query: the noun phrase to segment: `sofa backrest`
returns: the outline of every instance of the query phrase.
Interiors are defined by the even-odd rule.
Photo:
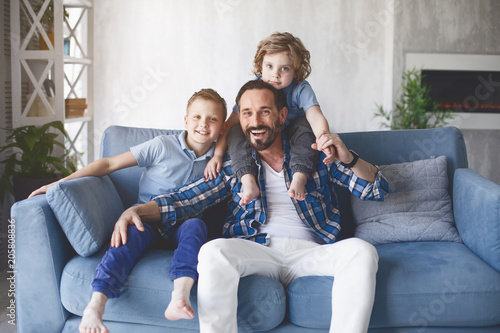
[[[340,136],[348,148],[354,150],[365,160],[377,165],[383,165],[420,160],[445,155],[448,163],[448,174],[451,192],[454,172],[458,168],[468,168],[466,149],[462,133],[454,126],[435,129],[384,131],[341,133]],[[111,126],[105,130],[102,142],[102,157],[114,156],[127,151],[133,146],[151,139],[158,135],[178,133],[182,130],[169,130],[115,126]],[[110,176],[121,197],[126,208],[136,203],[138,194],[138,185],[142,170],[137,166],[112,173]],[[338,190],[338,194],[342,219],[342,238],[352,236],[354,228],[352,223],[349,192],[342,190]]]
[[[396,130],[384,131],[341,133],[339,135],[348,148],[354,150],[365,160],[376,165],[385,165],[427,159],[443,155],[447,157],[447,162],[450,196],[452,194],[454,172],[458,168],[467,168],[468,164],[465,143],[462,133],[454,126],[434,129]],[[350,194],[345,190],[338,190],[337,194],[339,198],[341,214],[342,238],[351,237],[354,233],[350,201]]]

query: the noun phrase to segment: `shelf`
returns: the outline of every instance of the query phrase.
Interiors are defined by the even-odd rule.
[[[94,148],[92,144],[93,96],[93,27],[93,0],[66,0],[52,1],[54,17],[53,41],[50,50],[38,50],[37,40],[33,40],[35,33],[43,35],[48,44],[48,37],[41,26],[39,16],[43,13],[33,13],[32,4],[39,1],[23,0],[10,0],[11,18],[10,22],[12,38],[11,46],[12,102],[12,119],[13,127],[28,125],[40,126],[55,120],[68,124],[67,148],[78,156],[80,167],[93,160]],[[79,98],[84,95],[88,103],[86,113],[76,112],[77,117],[66,117],[65,99],[69,97]],[[64,54],[64,38],[69,38],[72,47],[71,56]],[[69,18],[64,17],[63,6],[71,9]],[[82,160],[79,149],[87,156],[86,161]],[[51,97],[49,102],[46,97],[48,93]],[[49,1],[44,0],[44,5]]]
[[[27,50],[23,51],[19,51],[17,55],[19,59],[30,60],[45,60],[54,59],[56,53],[55,51],[41,50]],[[74,64],[91,65],[93,61],[89,58],[82,58],[65,55],[64,54],[63,59],[65,64]]]
[[[88,116],[84,116],[80,117],[73,117],[65,118],[65,123],[69,123],[84,122],[88,122],[92,120],[92,117]]]
[[[45,50],[21,50],[17,53],[17,57],[20,59],[29,60],[43,60],[54,59],[56,53],[55,51]]]
[[[92,60],[88,58],[81,58],[64,55],[63,59],[65,64],[77,64],[88,65],[92,64]]]
[[[69,8],[78,7],[83,7],[90,8],[92,7],[92,3],[90,1],[84,0],[64,0],[63,3],[64,6]]]

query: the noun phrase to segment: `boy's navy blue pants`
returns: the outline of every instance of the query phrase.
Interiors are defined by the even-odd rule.
[[[144,251],[157,242],[159,235],[158,231],[150,224],[144,223],[144,231],[140,231],[133,225],[129,226],[127,233],[127,244],[121,246],[117,248],[111,246],[102,259],[96,270],[96,275],[92,283],[93,292],[100,292],[104,294],[109,298],[117,298],[120,294],[120,289],[138,259],[144,252]],[[202,245],[206,242],[207,236],[207,228],[203,220],[196,218],[192,218],[182,223],[175,231],[169,240],[175,248],[172,263],[170,270],[170,278],[174,280],[181,277],[190,277],[196,280],[198,276],[197,271],[198,253]]]

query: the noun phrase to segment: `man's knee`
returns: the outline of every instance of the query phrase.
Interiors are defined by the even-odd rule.
[[[351,242],[352,251],[353,255],[353,259],[361,265],[365,266],[372,269],[377,270],[378,266],[378,259],[379,261],[378,253],[375,247],[371,244],[361,239],[352,237],[354,238],[349,239]]]
[[[208,261],[208,262],[216,258],[226,251],[227,247],[227,239],[221,238],[219,239],[212,240],[206,243],[201,247],[198,257],[200,262],[203,261]]]
[[[218,239],[212,240],[204,244],[201,248],[198,256],[199,266],[205,264],[208,266],[216,266],[217,263],[232,264],[234,260],[232,259],[238,259],[234,254],[235,246],[238,246],[234,242],[239,240],[235,239],[230,239],[220,238]]]

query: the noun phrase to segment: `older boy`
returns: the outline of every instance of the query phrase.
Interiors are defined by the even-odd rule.
[[[163,135],[134,147],[128,152],[113,157],[100,159],[59,181],[64,181],[86,176],[103,176],[120,169],[138,165],[146,168],[140,180],[138,203],[148,202],[154,194],[168,192],[202,175],[207,162],[213,156],[214,142],[225,129],[224,122],[227,114],[226,103],[213,89],[203,89],[192,96],[188,102],[185,118],[186,131],[178,135]],[[123,235],[113,235],[110,248],[106,253],[96,270],[96,275],[92,285],[93,292],[91,301],[85,309],[79,332],[109,332],[102,322],[106,301],[110,298],[119,297],[119,290],[137,260],[145,250],[158,240],[158,232],[176,246],[169,275],[175,284],[171,300],[165,312],[165,317],[170,320],[191,319],[195,316],[189,301],[190,290],[197,279],[197,256],[200,248],[206,241],[207,229],[203,221],[197,218],[193,218],[184,222],[159,230],[148,224],[138,227],[131,225]],[[30,196],[43,193],[56,183],[52,183],[33,192]]]

